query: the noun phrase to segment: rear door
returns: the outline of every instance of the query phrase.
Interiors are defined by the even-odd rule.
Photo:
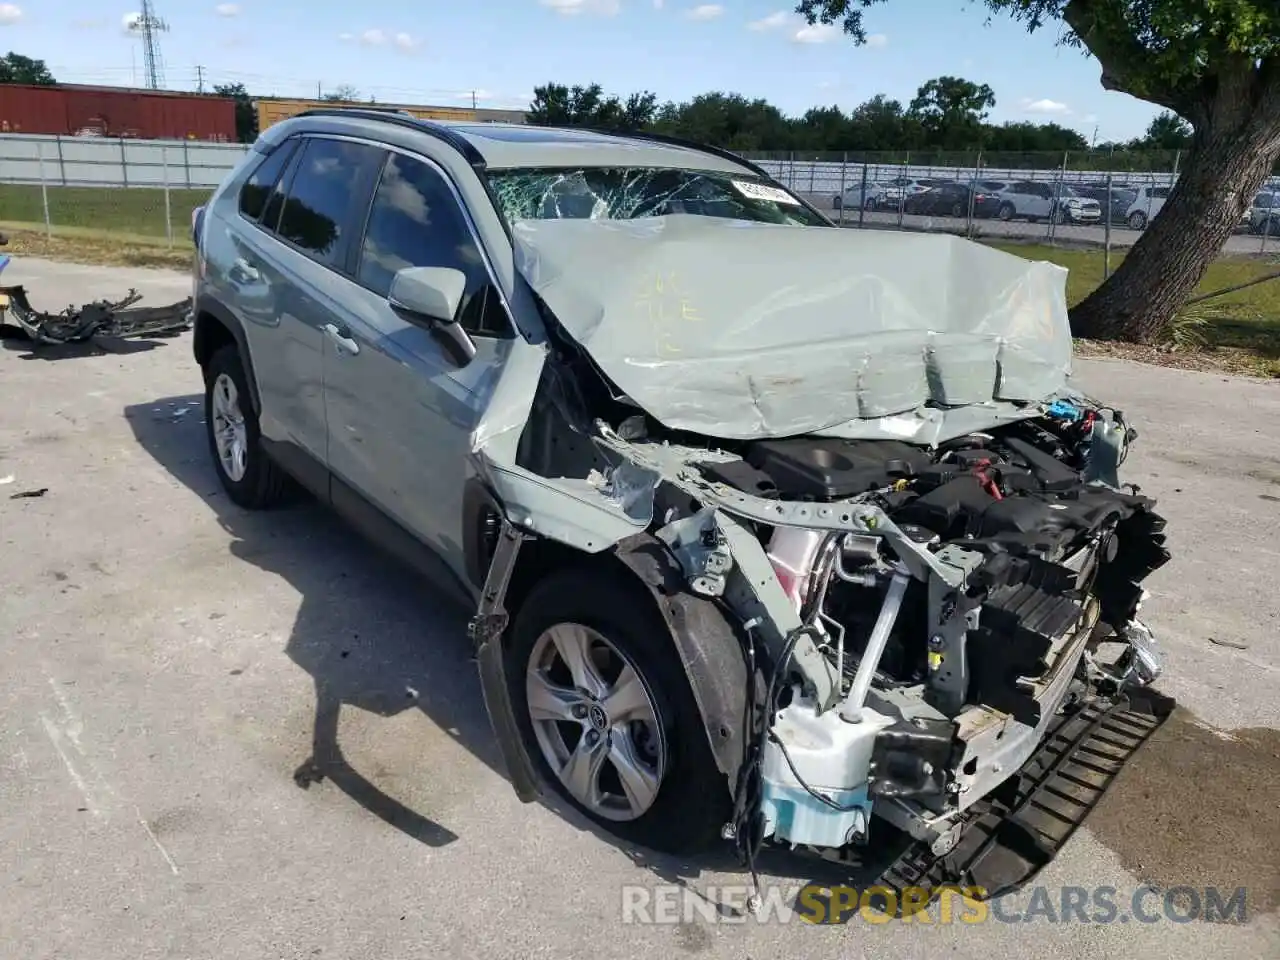
[[[249,196],[254,208],[262,201],[257,231],[242,231],[236,239],[239,255],[228,271],[229,281],[239,285],[237,301],[244,314],[257,378],[262,385],[265,436],[286,445],[280,456],[302,452],[319,464],[325,463],[328,439],[323,389],[324,328],[340,310],[345,265],[361,223],[359,213],[367,198],[381,153],[373,147],[338,139],[304,135],[293,152],[286,172],[265,196]],[[299,471],[307,465],[301,462],[288,464]]]
[[[445,172],[426,157],[389,151],[368,211],[366,229],[356,251],[354,277],[342,343],[332,344],[325,361],[325,392],[329,431],[329,460],[332,473],[432,549],[458,574],[463,574],[462,495],[472,434],[487,403],[515,330],[474,227]],[[421,265],[460,269],[467,278],[458,321],[473,339],[478,353],[461,366],[427,321],[392,307],[387,297],[396,272]]]

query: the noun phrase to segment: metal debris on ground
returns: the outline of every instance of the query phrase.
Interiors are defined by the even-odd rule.
[[[0,286],[0,324],[9,324],[20,328],[29,339],[39,344],[62,344],[85,341],[97,336],[113,338],[137,338],[174,335],[190,328],[192,324],[191,298],[170,305],[157,307],[134,307],[143,297],[133,288],[126,297],[118,301],[100,300],[77,307],[71,306],[56,314],[36,310],[31,306],[24,286]]]
[[[1212,644],[1239,650],[1245,650],[1249,648],[1247,644],[1210,637],[1208,640]]]
[[[9,499],[14,500],[23,499],[38,498],[42,497],[47,493],[49,488],[39,488],[37,489],[24,491],[17,493],[11,495]]]

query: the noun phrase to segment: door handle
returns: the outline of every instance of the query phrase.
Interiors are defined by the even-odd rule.
[[[232,263],[231,272],[241,276],[248,282],[257,282],[260,278],[260,272],[244,258],[238,258]]]
[[[330,339],[340,351],[350,355],[359,354],[359,344],[346,334],[350,331],[331,323],[325,325],[323,329]]]

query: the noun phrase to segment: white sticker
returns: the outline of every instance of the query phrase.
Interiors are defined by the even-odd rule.
[[[790,205],[799,205],[800,201],[790,195],[782,189],[762,184],[747,181],[731,180],[733,186],[746,197],[751,199]]]

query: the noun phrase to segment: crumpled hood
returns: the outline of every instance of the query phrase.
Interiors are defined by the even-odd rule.
[[[1065,387],[1072,349],[1065,298],[1066,269],[1027,260],[960,238],[886,231],[793,227],[679,215],[629,220],[525,220],[514,224],[516,267],[571,336],[626,395],[665,426],[730,440],[820,432],[857,434],[858,422],[932,408],[1040,401]]]

